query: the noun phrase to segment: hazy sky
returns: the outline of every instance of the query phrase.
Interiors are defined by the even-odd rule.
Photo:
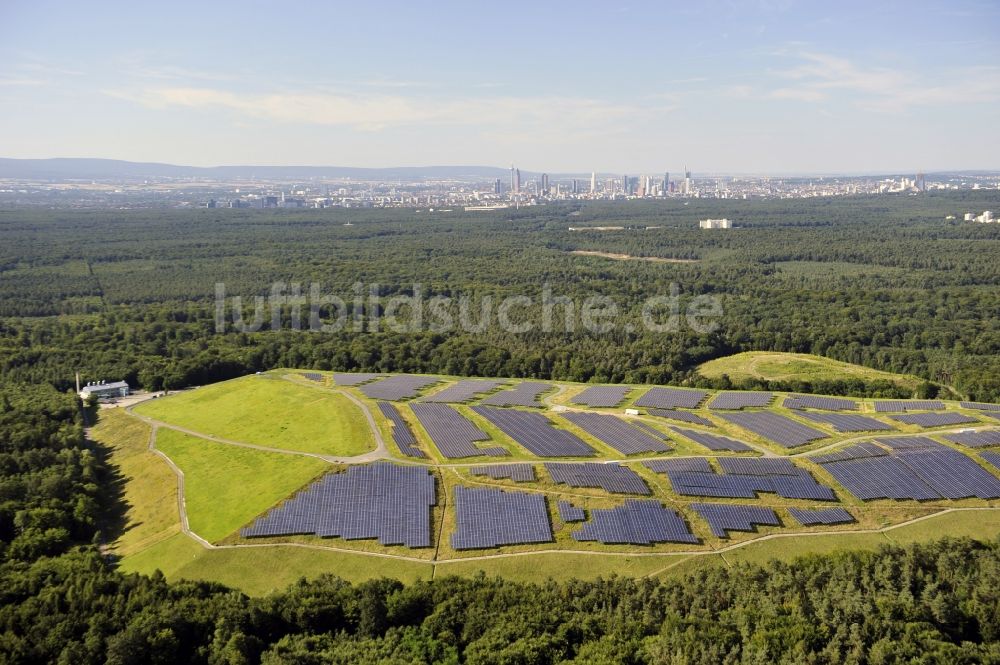
[[[312,2],[58,2],[1,0],[0,13],[0,157],[86,156],[199,165],[236,164],[296,164],[370,166],[450,164],[518,165],[528,170],[640,172],[678,171],[686,164],[695,172],[896,171],[1000,167],[1000,3],[995,1],[821,2],[663,2]]]

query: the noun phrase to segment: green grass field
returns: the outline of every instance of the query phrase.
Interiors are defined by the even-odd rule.
[[[177,480],[175,475],[159,456],[148,450],[150,427],[141,421],[130,416],[121,409],[107,409],[100,412],[98,424],[90,431],[91,438],[111,449],[111,463],[119,469],[123,483],[123,498],[127,507],[125,529],[110,546],[117,555],[125,556],[142,550],[179,532],[180,528],[177,501]]]
[[[361,410],[345,396],[322,388],[303,385],[271,375],[255,375],[223,382],[145,402],[136,407],[136,413],[212,436],[276,448],[337,456],[354,456],[375,448],[374,439]]]
[[[160,427],[156,440],[156,447],[172,459],[185,475],[185,496],[190,528],[206,540],[217,541],[227,536],[323,472],[331,467],[323,461],[303,456],[261,451],[214,442]]]
[[[917,377],[890,373],[809,354],[766,352],[751,351],[709,361],[698,366],[698,372],[707,378],[717,378],[726,375],[735,382],[756,379],[784,381],[789,380],[837,380],[854,379],[890,381],[912,390],[922,381]]]

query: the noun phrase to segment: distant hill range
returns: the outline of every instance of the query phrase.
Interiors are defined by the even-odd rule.
[[[361,180],[410,181],[426,179],[491,180],[497,178],[509,179],[509,169],[485,166],[439,166],[371,168],[328,166],[231,166],[199,167],[105,159],[77,158],[26,159],[0,158],[0,178],[55,180],[129,180],[153,178],[188,178],[229,180],[248,179],[277,180],[340,179],[348,178]],[[537,174],[522,171],[523,179]]]

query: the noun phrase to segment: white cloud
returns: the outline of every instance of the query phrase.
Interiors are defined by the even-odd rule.
[[[125,90],[105,90],[106,94],[151,108],[223,109],[241,116],[289,123],[346,126],[365,131],[375,131],[390,127],[429,125],[459,125],[498,126],[511,124],[534,126],[551,125],[553,132],[599,126],[652,113],[662,113],[671,109],[638,107],[592,99],[554,96],[532,97],[497,96],[442,99],[429,97],[383,94],[365,95],[337,92],[295,92],[239,93],[220,89],[200,87],[151,87],[134,92]]]

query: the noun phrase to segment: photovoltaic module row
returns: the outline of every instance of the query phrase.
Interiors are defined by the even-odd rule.
[[[516,482],[531,482],[536,480],[536,475],[534,466],[530,464],[514,463],[516,464],[495,464],[472,467],[469,472],[473,475],[489,477],[493,479],[510,479]]]
[[[507,407],[512,406],[524,406],[531,407],[542,406],[538,396],[553,388],[552,384],[525,381],[517,385],[512,390],[504,390],[489,396],[483,400],[482,404]]]
[[[382,545],[405,545],[409,547],[428,547],[431,543],[430,508],[436,503],[434,478],[427,469],[415,466],[399,466],[384,461],[371,464],[349,466],[345,472],[327,474],[293,497],[256,520],[253,524],[240,532],[243,538],[313,534],[323,537],[341,537],[348,540],[377,538]]]
[[[438,382],[438,379],[431,377],[411,375],[394,375],[362,386],[360,390],[369,398],[391,401],[410,399],[414,397],[424,388]]]
[[[333,379],[336,386],[355,386],[372,381],[381,375],[372,373],[333,373]]]
[[[662,542],[697,543],[697,539],[691,532],[682,517],[675,512],[665,508],[657,500],[642,500],[630,499],[621,506],[610,509],[591,509],[591,520],[580,529],[571,534],[576,541],[596,541],[606,544],[622,544],[645,545]]]
[[[979,454],[983,459],[996,468],[1000,471],[1000,452],[994,451],[984,451]]]
[[[809,395],[793,395],[786,398],[783,403],[786,408],[799,410],[808,408],[820,410],[835,411],[859,410],[859,406],[858,402],[848,399]]]
[[[994,429],[995,430],[975,431],[967,431],[944,435],[944,439],[970,447],[975,448],[993,446],[1000,446],[1000,430]]]
[[[960,402],[960,406],[963,408],[985,411],[1000,412],[1000,404],[985,403],[979,402]]]
[[[796,466],[790,460],[776,459],[721,458],[724,473],[717,475],[706,462],[700,469],[684,460],[665,460],[645,463],[649,469],[666,473],[675,492],[684,496],[731,498],[756,498],[759,492],[775,493],[785,498],[832,501],[836,498],[831,489],[816,482],[808,471]]]
[[[651,436],[657,439],[665,441],[669,439],[668,435],[642,420],[634,419],[627,422],[631,425],[644,431]]]
[[[671,448],[665,444],[662,439],[655,438],[647,432],[637,428],[616,416],[597,413],[575,412],[564,412],[562,417],[624,455],[652,452],[667,452]]]
[[[872,457],[885,456],[890,453],[885,449],[872,443],[863,443],[846,447],[838,451],[821,455],[812,456],[808,458],[819,464]]]
[[[828,424],[837,432],[890,431],[895,430],[892,426],[869,416],[854,414],[831,414],[803,411],[797,415],[814,422]]]
[[[617,464],[587,463],[546,463],[545,468],[556,484],[566,484],[572,487],[599,488],[611,493],[648,495],[652,493],[643,479],[630,468]]]
[[[941,410],[945,408],[943,402],[936,400],[882,400],[874,402],[875,412],[897,412],[912,411],[935,410]]]
[[[770,392],[756,391],[729,391],[725,392],[719,392],[707,405],[708,409],[727,410],[737,410],[749,407],[766,407],[774,398],[774,394]]]
[[[558,512],[561,520],[566,523],[584,521],[586,518],[584,510],[581,508],[573,506],[569,501],[558,501],[557,506]]]
[[[741,441],[727,437],[673,426],[671,426],[671,429],[681,435],[713,451],[731,451],[735,452],[748,451],[752,451],[753,448]]]
[[[410,407],[442,455],[450,459],[480,456],[505,456],[509,454],[503,447],[491,447],[481,448],[476,446],[474,442],[490,440],[490,436],[479,428],[471,421],[447,404],[412,402]]]
[[[593,386],[587,388],[577,395],[570,399],[571,403],[584,405],[596,408],[607,408],[614,407],[621,403],[631,388],[627,386]]]
[[[650,415],[687,423],[700,425],[708,427],[715,427],[714,423],[703,417],[693,413],[669,409],[648,408],[646,412]]]
[[[504,381],[486,380],[462,380],[434,394],[425,397],[420,401],[444,403],[461,403],[466,402],[505,383]]]
[[[823,432],[776,413],[760,411],[762,412],[744,412],[722,413],[721,417],[734,424],[757,434],[786,448],[794,448],[828,436]]]
[[[318,382],[322,382],[324,378],[322,374],[314,373],[303,373],[300,375],[311,381]]]
[[[507,545],[549,542],[553,540],[553,533],[544,495],[519,492],[510,492],[489,488],[470,488],[459,486],[455,488],[456,531],[451,537],[452,547],[457,550],[487,548]]]
[[[794,519],[804,526],[825,525],[830,525],[850,523],[854,523],[856,520],[848,511],[842,508],[814,509],[788,508]]]
[[[641,407],[651,407],[664,409],[685,408],[696,408],[708,393],[698,390],[689,390],[672,388],[652,387],[636,401],[635,405]]]
[[[689,506],[707,521],[713,534],[720,538],[729,538],[729,531],[738,531],[751,532],[755,531],[757,525],[780,526],[780,522],[773,510],[764,507],[739,505],[702,503],[694,503]]]
[[[945,412],[941,413],[919,413],[888,416],[892,419],[905,424],[917,425],[923,427],[932,427],[980,422],[975,418],[958,412]]]
[[[407,422],[403,418],[394,404],[387,402],[377,402],[382,414],[393,424],[391,429],[393,440],[404,455],[417,458],[426,458],[426,454],[417,447],[417,442]]]
[[[565,430],[556,429],[551,421],[541,413],[481,406],[472,406],[472,411],[485,418],[511,438],[534,454],[541,457],[583,457],[596,455],[596,451],[574,434]]]

